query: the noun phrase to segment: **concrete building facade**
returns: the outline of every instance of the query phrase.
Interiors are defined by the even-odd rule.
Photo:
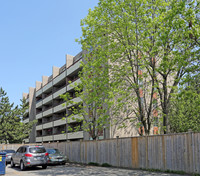
[[[74,97],[73,101],[81,102],[81,99],[79,97],[75,97],[75,92],[71,84],[80,82],[78,74],[81,69],[80,64],[82,60],[82,51],[74,57],[70,55],[66,55],[66,63],[61,68],[53,66],[53,67],[51,76],[42,76],[42,82],[36,81],[35,88],[29,88],[29,93],[23,93],[23,97],[29,105],[29,109],[23,117],[24,123],[29,123],[28,122],[36,119],[38,123],[34,125],[31,133],[29,138],[25,139],[25,143],[33,143],[63,141],[70,141],[84,139],[90,139],[87,133],[83,131],[74,132],[70,132],[67,130],[69,125],[74,127],[78,125],[81,126],[80,122],[71,121],[67,123],[66,118],[66,114],[68,114],[68,110],[70,107],[70,105],[66,106],[64,100],[59,96],[68,92]]]

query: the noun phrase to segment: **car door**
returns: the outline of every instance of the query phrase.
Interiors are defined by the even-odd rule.
[[[13,159],[15,164],[19,164],[20,160],[21,152],[22,154],[22,148],[24,147],[20,147],[16,152],[13,157]]]

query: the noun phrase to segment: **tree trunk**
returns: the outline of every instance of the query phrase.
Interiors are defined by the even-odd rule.
[[[168,132],[168,109],[167,94],[168,94],[167,87],[167,77],[165,77],[164,79],[163,88],[164,98],[163,102],[164,100],[163,105],[163,130],[164,134],[167,134]]]

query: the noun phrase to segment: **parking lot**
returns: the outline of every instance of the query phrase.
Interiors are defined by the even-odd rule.
[[[180,175],[164,173],[152,172],[143,171],[139,170],[133,170],[125,169],[111,168],[99,167],[91,166],[87,166],[76,164],[69,164],[67,163],[66,165],[50,166],[47,167],[47,169],[42,169],[41,167],[29,168],[24,171],[20,171],[20,167],[11,168],[10,165],[7,165],[6,170],[6,176],[89,176],[87,175],[94,176],[152,176],[150,175],[159,176],[180,176]]]

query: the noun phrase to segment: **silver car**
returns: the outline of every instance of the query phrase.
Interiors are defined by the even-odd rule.
[[[0,152],[5,152],[6,154],[6,165],[10,163],[11,162],[11,158],[12,156],[15,152],[15,150],[7,149],[5,150],[1,150]]]
[[[54,148],[48,148],[50,149],[46,149],[49,154],[49,164],[61,164],[65,165],[65,164],[67,161],[66,155],[65,157],[58,149]]]
[[[15,165],[19,165],[21,170],[25,170],[26,167],[38,166],[42,166],[42,168],[46,170],[49,159],[48,152],[47,154],[45,147],[41,145],[25,145],[20,147],[19,147],[17,151],[12,155],[11,160],[11,167],[15,167]]]

